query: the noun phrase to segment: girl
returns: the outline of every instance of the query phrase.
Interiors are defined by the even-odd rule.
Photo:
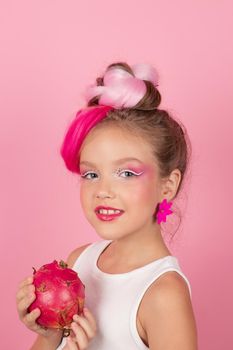
[[[197,350],[197,329],[191,301],[191,289],[189,281],[180,268],[178,260],[168,249],[161,234],[161,224],[167,220],[167,215],[173,214],[172,205],[181,189],[187,169],[190,149],[189,139],[184,127],[164,110],[158,108],[161,98],[158,88],[158,78],[155,69],[147,64],[138,64],[131,67],[126,63],[118,62],[108,66],[103,76],[98,78],[95,85],[89,86],[86,92],[87,106],[79,111],[67,131],[61,149],[61,154],[69,171],[79,174],[81,204],[88,222],[92,225],[102,240],[75,249],[68,257],[68,265],[78,272],[79,276],[85,285],[87,311],[81,316],[75,315],[71,334],[68,338],[62,337],[61,331],[47,330],[42,329],[35,323],[40,311],[27,314],[26,309],[34,299],[35,295],[31,279],[23,281],[17,294],[18,310],[21,319],[27,327],[38,333],[38,337],[31,349],[36,350],[75,350],[79,349],[100,350],[145,350]],[[32,298],[27,297],[31,288]]]

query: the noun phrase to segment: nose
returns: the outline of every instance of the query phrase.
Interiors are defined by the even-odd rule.
[[[99,193],[95,196],[98,198],[111,198],[111,196],[107,194],[103,193]]]
[[[97,189],[96,196],[98,198],[107,198],[105,197],[109,198],[113,198],[114,195],[113,194],[110,190],[100,189],[98,191]]]
[[[112,198],[114,197],[114,193],[110,190],[110,186],[111,187],[109,183],[107,185],[106,181],[102,181],[99,185],[97,189],[96,190],[96,197],[99,198]]]

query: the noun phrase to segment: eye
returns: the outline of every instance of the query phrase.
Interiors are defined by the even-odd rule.
[[[81,178],[87,179],[91,179],[94,177],[88,178],[86,177],[91,174],[96,174],[93,172],[88,172],[83,174],[82,173]]]
[[[133,172],[128,170],[123,170],[125,171],[120,172],[120,174],[125,173],[132,174],[128,176],[124,176],[127,177],[137,176],[139,175]]]
[[[120,177],[126,178],[138,176],[143,173],[144,172],[142,172],[138,174],[129,170],[125,170],[119,169],[116,171],[116,175],[121,175],[123,173],[128,174],[130,175],[122,176]],[[92,171],[89,171],[81,175],[81,178],[90,180],[93,179],[95,179],[93,178],[97,176],[92,176],[93,174],[96,175],[96,173]],[[89,178],[86,176],[91,175]]]

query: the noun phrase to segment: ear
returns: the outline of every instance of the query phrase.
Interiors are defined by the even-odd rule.
[[[181,173],[179,169],[176,169],[172,171],[169,176],[162,180],[162,184],[161,195],[160,201],[161,201],[165,198],[169,201],[173,199],[175,197],[179,184],[181,180]]]

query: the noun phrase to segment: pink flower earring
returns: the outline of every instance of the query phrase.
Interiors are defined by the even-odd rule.
[[[158,224],[159,224],[163,221],[164,222],[166,222],[166,216],[172,213],[173,212],[170,208],[172,204],[172,202],[167,202],[167,201],[166,197],[160,204],[159,202],[159,208],[158,212],[156,216]]]

